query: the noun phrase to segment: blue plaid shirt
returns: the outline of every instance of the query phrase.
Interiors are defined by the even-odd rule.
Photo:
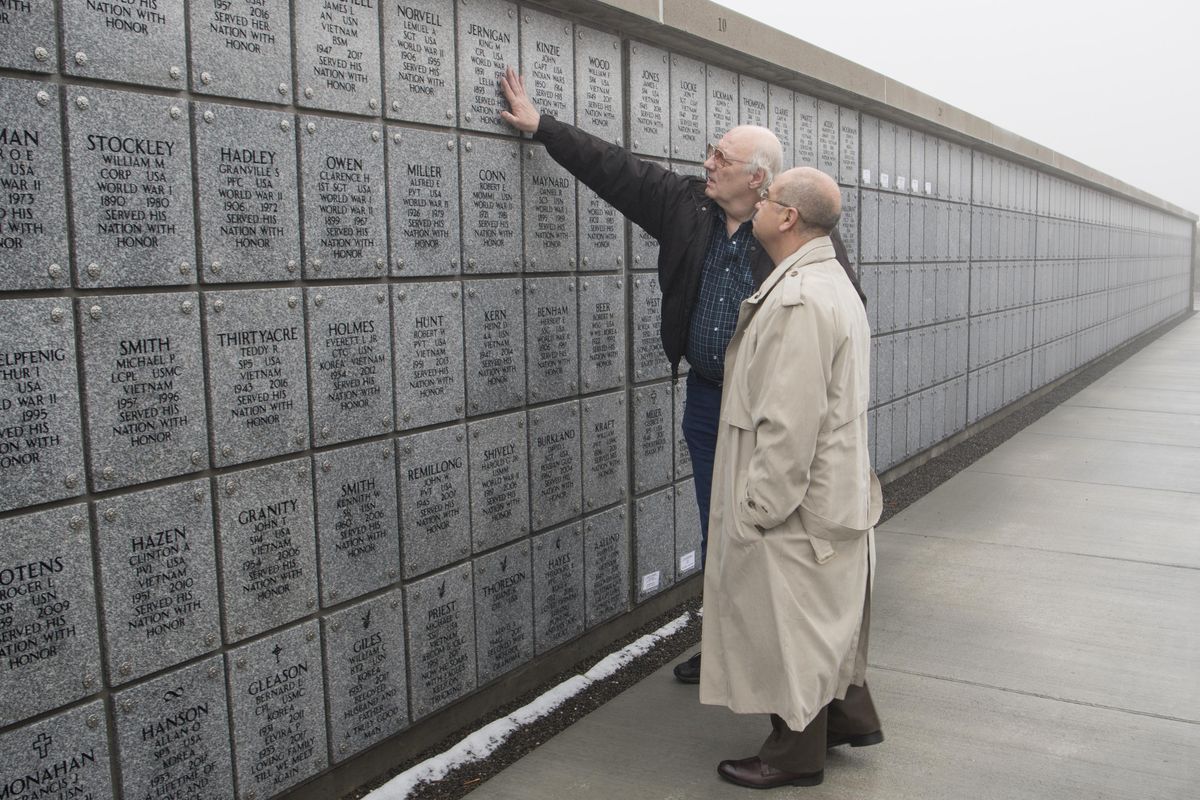
[[[726,218],[722,209],[718,208],[703,267],[698,297],[692,313],[686,356],[691,368],[700,376],[716,384],[723,383],[725,351],[735,331],[741,303],[754,292],[755,284],[751,268],[759,243],[753,238],[751,221],[744,222],[731,238],[726,235]]]

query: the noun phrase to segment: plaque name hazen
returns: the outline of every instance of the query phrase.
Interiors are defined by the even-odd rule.
[[[225,147],[219,149],[218,193],[222,201],[221,207],[220,234],[238,248],[265,250],[285,235],[285,228],[278,221],[283,192],[276,186],[282,172],[275,164],[277,154],[274,150]]]
[[[0,426],[0,476],[6,470],[29,466],[40,462],[44,452],[63,445],[62,437],[52,432],[49,421],[59,400],[57,393],[46,384],[43,370],[50,372],[56,369],[54,365],[67,361],[68,353],[63,347],[50,347],[33,350],[0,352]]]
[[[430,97],[448,86],[443,72],[445,52],[438,42],[443,30],[443,24],[439,13],[411,7],[397,3],[394,7],[396,12],[403,20],[398,37],[392,41],[401,61],[398,76],[411,94],[423,98]]]
[[[135,796],[136,800],[169,800],[180,797],[202,797],[212,781],[210,776],[214,769],[214,754],[209,751],[204,730],[211,724],[219,726],[224,724],[222,708],[215,709],[217,716],[212,716],[214,710],[207,701],[199,701],[165,714],[141,726],[139,733],[139,740],[145,751],[151,753],[156,764],[155,775],[147,792]],[[163,702],[185,699],[185,691],[182,686],[163,692]]]
[[[245,8],[246,13],[239,13],[232,10],[231,0],[212,0],[213,11],[208,20],[208,31],[223,38],[223,46],[230,51],[260,54],[264,46],[273,47],[277,41],[272,28],[270,10],[264,6],[264,0],[240,0],[240,5]]]
[[[343,411],[366,408],[382,391],[378,381],[378,366],[386,360],[386,355],[380,351],[381,343],[375,328],[375,321],[367,319],[328,324],[324,343],[328,355],[319,361],[318,368],[332,383],[327,399],[338,404],[339,409]]]
[[[117,439],[126,438],[130,447],[138,447],[170,441],[174,429],[186,429],[189,420],[180,407],[180,394],[175,388],[176,379],[181,378],[185,371],[172,350],[172,341],[170,336],[120,341],[110,380],[122,390],[116,401],[116,419],[111,427],[112,436]]]
[[[520,587],[528,581],[528,573],[518,570],[508,573],[509,556],[505,555],[500,562],[502,575],[480,590],[495,619],[499,621],[491,631],[487,642],[484,657],[494,671],[499,671],[519,660],[523,655],[528,635],[519,615],[509,612],[520,601]]]
[[[141,633],[147,641],[184,627],[196,613],[203,609],[203,604],[193,591],[194,579],[190,574],[188,554],[192,549],[188,541],[189,532],[186,526],[180,526],[129,537],[127,563],[133,574],[134,591],[126,598],[129,614],[125,621],[129,631]]]
[[[94,184],[97,195],[96,233],[101,237],[106,237],[113,248],[158,248],[162,236],[176,235],[177,229],[171,213],[174,192],[173,179],[176,171],[186,174],[187,166],[180,169],[174,164],[177,143],[173,141],[96,133],[86,135],[85,150],[99,154]]]
[[[283,648],[277,646],[274,652],[278,663],[275,669],[256,678],[247,685],[246,692],[252,699],[254,715],[260,723],[257,732],[257,739],[263,746],[249,759],[252,778],[256,784],[276,787],[291,784],[315,752],[314,725],[305,723],[308,674],[310,669],[307,658],[290,663],[283,659]]]
[[[456,383],[451,373],[449,351],[450,338],[445,315],[441,314],[417,315],[410,331],[410,348],[412,363],[412,372],[409,385],[416,393],[417,398],[425,400],[444,396]]]
[[[217,345],[223,348],[236,348],[235,405],[228,409],[229,422],[248,431],[264,426],[279,425],[281,413],[289,412],[294,405],[288,380],[284,374],[280,343],[299,341],[300,335],[299,326],[282,326],[273,328],[220,331],[216,333]]]
[[[362,259],[366,250],[376,246],[370,222],[375,213],[372,204],[372,175],[366,170],[364,159],[330,154],[325,157],[318,175],[318,206],[323,229],[320,234],[319,247],[334,258],[350,260]]]
[[[364,51],[355,47],[361,35],[359,14],[374,14],[375,0],[321,0],[319,27],[327,36],[330,44],[317,43],[318,58],[312,73],[328,88],[339,92],[354,93],[369,83],[364,56]]]
[[[427,707],[434,708],[461,693],[466,681],[469,656],[465,649],[467,644],[460,622],[457,598],[428,608],[423,624],[425,647],[418,654],[419,664],[418,675],[428,692]],[[446,588],[444,579],[439,585],[438,594],[442,598]]]
[[[70,601],[59,596],[58,577],[66,567],[66,558],[60,554],[48,554],[36,561],[0,565],[0,656],[1,674],[22,670],[59,655],[60,648],[77,636],[77,628],[73,621],[68,620]]]
[[[390,668],[390,652],[384,635],[378,631],[370,632],[373,624],[372,611],[368,609],[359,616],[362,632],[355,640],[347,657],[349,675],[353,682],[348,691],[351,703],[342,711],[348,737],[363,741],[375,741],[396,728],[403,715],[404,676],[393,677]]]
[[[247,533],[250,541],[249,557],[242,562],[242,593],[256,601],[267,601],[293,592],[293,582],[303,577],[304,570],[299,561],[300,551],[293,539],[290,519],[298,511],[298,499],[284,498],[264,505],[242,509],[238,512],[237,521]]]
[[[0,252],[17,253],[24,248],[26,237],[45,235],[45,225],[36,219],[35,209],[43,188],[37,164],[41,159],[39,131],[0,125],[0,208]],[[5,13],[0,9],[0,18]]]
[[[446,185],[442,165],[413,163],[406,166],[407,188],[403,200],[404,216],[402,233],[417,250],[434,249],[449,241],[451,234],[451,220],[448,213],[450,203],[445,192]]]
[[[483,495],[475,510],[481,512],[489,522],[494,523],[509,519],[513,516],[515,507],[519,499],[518,481],[521,477],[517,468],[521,457],[517,453],[517,445],[512,442],[483,450],[482,463],[478,466],[486,476],[482,481]]]

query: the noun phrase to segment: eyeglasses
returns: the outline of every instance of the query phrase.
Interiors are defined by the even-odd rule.
[[[799,209],[793,206],[787,205],[775,199],[768,196],[764,193],[760,200],[763,202],[769,202],[775,204],[785,211],[790,210],[796,211],[797,216],[800,221],[805,223],[807,222]]]
[[[705,161],[712,159],[716,163],[718,167],[724,167],[731,163],[736,163],[745,164],[750,163],[749,160],[738,159],[729,157],[722,148],[711,143],[707,145]]]

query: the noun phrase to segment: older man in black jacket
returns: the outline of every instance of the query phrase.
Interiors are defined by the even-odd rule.
[[[663,347],[674,372],[685,355],[690,365],[682,426],[691,459],[701,527],[701,563],[706,555],[711,480],[718,425],[725,350],[735,329],[740,305],[773,270],[771,259],[752,236],[751,217],[781,165],[781,147],[775,134],[759,126],[736,126],[708,148],[704,164],[706,178],[682,176],[538,111],[526,91],[522,77],[510,66],[500,83],[511,109],[501,114],[508,123],[545,145],[548,155],[659,242],[658,273],[662,296],[661,333]],[[676,666],[674,675],[684,683],[699,683],[700,655]],[[844,257],[838,257],[857,289],[859,285]]]

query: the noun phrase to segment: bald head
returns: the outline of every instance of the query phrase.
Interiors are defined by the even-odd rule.
[[[801,167],[788,170],[777,177],[772,185],[777,200],[782,204],[797,209],[809,226],[819,229],[823,235],[827,235],[837,226],[841,211],[841,194],[836,182],[822,171],[809,167]]]
[[[782,163],[782,147],[776,135],[767,128],[753,125],[740,125],[729,130],[724,138],[735,146],[747,162],[746,171],[751,173],[758,169],[764,170],[765,174],[764,186],[769,184],[780,171]]]

